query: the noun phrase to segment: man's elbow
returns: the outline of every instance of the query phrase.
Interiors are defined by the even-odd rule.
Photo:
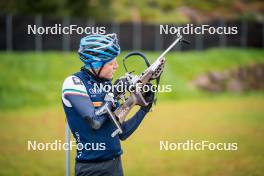
[[[120,133],[119,138],[121,141],[125,141],[129,136],[122,134],[121,135]]]
[[[102,124],[98,121],[94,120],[91,118],[87,116],[86,118],[85,116],[85,118],[93,130],[97,130],[101,128]]]
[[[91,126],[93,130],[97,130],[101,128],[101,124],[97,121],[94,121],[91,125]]]

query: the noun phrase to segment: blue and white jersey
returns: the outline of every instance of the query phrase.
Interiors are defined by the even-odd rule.
[[[121,126],[124,132],[120,135],[116,135],[115,137],[111,137],[112,132],[116,130],[115,126],[110,119],[107,114],[99,116],[95,116],[95,110],[103,105],[106,92],[95,90],[95,83],[100,87],[100,85],[111,84],[111,81],[98,81],[86,71],[82,70],[66,78],[63,84],[62,89],[62,101],[68,124],[77,143],[81,143],[83,147],[84,146],[88,146],[88,148],[84,148],[81,150],[77,150],[76,161],[102,161],[114,158],[122,154],[122,151],[120,143],[120,139],[123,140],[127,138],[134,132],[141,122],[147,112],[140,110],[131,118],[126,122],[124,122]]]
[[[88,96],[87,91],[81,79],[76,76],[72,75],[72,76],[67,77],[64,82],[62,88],[62,100],[64,105],[68,107],[72,107],[71,102],[65,97],[68,95],[75,95],[89,97],[89,94]]]

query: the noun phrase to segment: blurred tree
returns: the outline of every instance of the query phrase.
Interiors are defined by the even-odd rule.
[[[87,17],[96,19],[101,20],[110,20],[113,16],[111,13],[111,0],[78,0],[80,1],[72,0],[67,0],[66,5],[67,9],[69,9],[69,15],[74,16],[83,17]]]
[[[16,14],[16,13],[28,15],[42,14],[53,15],[59,15],[63,10],[64,0],[48,0],[50,1],[42,0],[35,1],[29,0],[9,0],[7,1],[2,1],[0,4],[0,8],[2,13],[11,13]]]
[[[157,0],[82,0],[74,1],[76,0],[36,0],[38,1],[30,0],[8,0],[6,1],[2,0],[0,3],[0,13],[4,14],[8,13],[32,15],[39,14],[55,16],[73,16],[91,18],[102,21],[107,21],[111,20],[120,21],[131,21],[135,19],[135,16],[142,21],[153,23],[175,23],[173,22],[183,23],[192,20],[187,14],[186,11],[192,12],[192,16],[198,16],[202,19],[205,18],[209,19],[218,18],[230,18],[235,19],[242,18],[263,19],[264,4],[262,0],[213,0],[175,0],[171,1]]]

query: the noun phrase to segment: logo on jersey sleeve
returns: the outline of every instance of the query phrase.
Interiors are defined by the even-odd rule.
[[[62,90],[64,96],[67,95],[71,94],[72,95],[77,95],[88,96],[85,86],[84,86],[82,81],[77,77],[71,76],[73,77],[68,77],[64,82]]]
[[[82,81],[77,77],[72,77],[72,78],[74,85],[83,85]]]

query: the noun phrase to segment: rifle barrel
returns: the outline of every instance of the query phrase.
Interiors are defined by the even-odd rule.
[[[160,55],[157,60],[161,59],[164,55],[168,52],[182,39],[182,35],[179,35],[175,41]]]
[[[150,69],[153,71],[158,67],[160,63],[160,59],[164,57],[165,53],[166,55],[168,51],[169,52],[178,42],[182,40],[182,35],[178,35],[175,41],[161,54],[154,62],[149,68]]]

